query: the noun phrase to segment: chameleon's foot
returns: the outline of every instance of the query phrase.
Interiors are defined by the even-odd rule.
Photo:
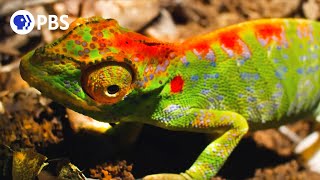
[[[98,121],[92,118],[81,114],[74,111],[70,109],[68,109],[66,110],[68,115],[71,128],[76,132],[85,131],[93,132],[94,133],[103,134],[112,129],[112,126],[108,123]]]
[[[141,180],[192,180],[192,178],[186,174],[185,173],[177,174],[170,174],[165,173],[161,174],[155,174],[146,176]]]
[[[108,123],[98,121],[94,119],[76,112],[70,109],[67,109],[67,114],[68,114],[71,127],[75,132],[85,131],[86,132],[91,132],[99,134],[103,134],[112,139],[116,142],[119,147],[119,149],[124,148],[122,149],[126,149],[132,145],[136,140],[142,127],[142,124],[136,123],[118,123],[113,127]]]

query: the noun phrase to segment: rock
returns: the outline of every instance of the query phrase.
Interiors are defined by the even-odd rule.
[[[166,41],[173,41],[177,40],[177,29],[174,23],[170,14],[166,9],[162,9],[161,12],[161,14],[159,20],[154,23],[149,27],[146,30],[146,34],[159,40]]]
[[[106,1],[100,0],[95,2],[93,6],[94,8],[95,15],[99,15],[105,18],[112,18],[117,20],[121,26],[125,27],[132,30],[138,30],[145,26],[148,23],[157,16],[159,15],[160,11],[160,5],[158,0],[142,0],[120,1]],[[87,17],[87,14],[83,12],[84,17]]]
[[[308,2],[304,2],[302,7],[304,15],[309,19],[316,20],[319,16],[319,4],[316,3],[316,0],[309,0]]]

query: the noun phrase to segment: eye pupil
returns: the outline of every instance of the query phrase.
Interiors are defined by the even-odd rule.
[[[118,91],[119,93],[120,87],[117,85],[111,85],[107,87],[107,90],[109,94],[116,94]]]

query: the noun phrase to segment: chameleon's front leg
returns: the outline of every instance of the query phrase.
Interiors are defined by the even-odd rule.
[[[130,147],[136,140],[143,126],[141,123],[124,123],[126,122],[117,123],[115,127],[112,127],[109,123],[103,122],[98,121],[92,118],[76,112],[70,109],[67,109],[67,113],[69,117],[70,125],[75,132],[80,132],[82,131],[95,133],[100,134],[104,134],[115,142],[117,142],[118,149]]]
[[[228,111],[208,110],[196,109],[192,109],[184,116],[178,119],[171,122],[170,126],[173,126],[177,128],[201,128],[210,129],[214,131],[218,129],[227,129],[222,136],[215,140],[205,148],[205,149],[200,155],[191,167],[179,176],[175,174],[159,174],[151,175],[144,177],[145,180],[156,179],[209,179],[217,174],[217,173],[223,165],[226,160],[243,136],[247,133],[248,129],[248,125],[246,119],[242,116],[234,112]]]

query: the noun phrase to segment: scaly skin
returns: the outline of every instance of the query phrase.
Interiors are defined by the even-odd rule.
[[[298,19],[271,19],[251,21],[224,28],[208,34],[189,39],[182,43],[169,44],[152,39],[120,27],[115,20],[94,17],[89,19],[80,18],[72,24],[64,36],[50,44],[30,52],[22,58],[20,69],[23,78],[43,93],[56,101],[81,113],[106,122],[135,122],[149,124],[169,129],[208,133],[220,131],[224,134],[208,145],[191,167],[180,175],[162,174],[148,176],[144,179],[176,178],[181,179],[209,179],[217,173],[240,140],[247,133],[248,129],[258,129],[278,126],[286,122],[286,119],[296,119],[300,116],[315,110],[320,100],[319,64],[320,23]]]

